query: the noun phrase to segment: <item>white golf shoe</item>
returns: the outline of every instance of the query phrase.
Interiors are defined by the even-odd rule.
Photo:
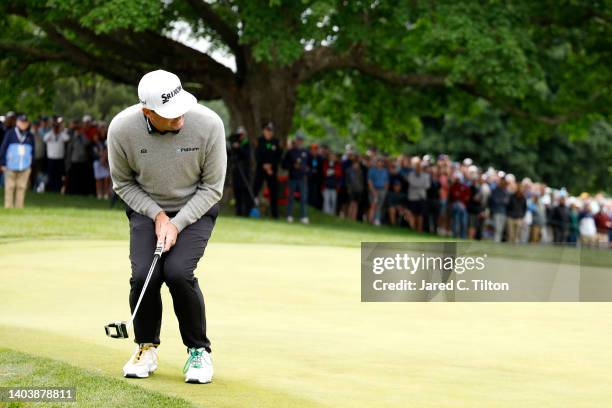
[[[185,382],[190,383],[197,383],[204,384],[212,382],[213,370],[211,355],[203,348],[189,348],[188,351],[189,356],[184,366]]]
[[[158,362],[157,349],[152,343],[142,343],[137,346],[133,355],[124,366],[123,369],[124,377],[133,378],[146,378],[158,368]]]

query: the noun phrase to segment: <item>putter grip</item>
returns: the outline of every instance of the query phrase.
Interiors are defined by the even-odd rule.
[[[154,254],[154,256],[161,256],[163,252],[164,247],[164,243],[160,241],[161,242],[157,242],[156,248]]]

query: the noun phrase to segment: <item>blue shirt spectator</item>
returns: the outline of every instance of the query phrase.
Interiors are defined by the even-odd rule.
[[[26,130],[21,130],[17,127],[13,127],[7,131],[0,147],[0,167],[4,167],[7,166],[7,153],[10,146],[15,144],[18,145],[26,144],[31,146],[31,151],[32,159],[34,156],[34,147],[35,143],[34,141],[34,137],[30,131]]]
[[[368,180],[371,182],[375,189],[380,190],[385,189],[389,182],[389,174],[386,168],[376,167],[371,167],[368,171]]]

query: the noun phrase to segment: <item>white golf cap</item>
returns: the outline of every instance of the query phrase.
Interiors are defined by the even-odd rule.
[[[194,106],[197,102],[196,98],[191,94],[183,89],[179,78],[175,74],[162,70],[157,70],[145,74],[140,81],[138,87],[138,95],[142,106],[153,111],[164,118],[171,119],[182,116]]]

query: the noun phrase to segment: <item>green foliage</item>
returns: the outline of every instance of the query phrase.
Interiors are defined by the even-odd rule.
[[[73,17],[80,21],[83,26],[93,29],[96,33],[105,33],[120,29],[130,29],[136,31],[142,31],[148,29],[161,29],[169,22],[163,18],[168,16],[166,2],[155,0],[108,0],[104,1],[92,0],[48,0],[46,7],[52,10],[50,19]]]
[[[612,175],[612,126],[606,121],[595,122],[584,137],[572,140],[559,132],[552,132],[536,140],[531,140],[523,134],[514,119],[488,107],[480,114],[467,119],[447,115],[442,121],[432,121],[426,129],[424,137],[417,143],[403,146],[403,150],[410,154],[433,154],[446,153],[458,161],[468,156],[485,169],[490,166],[515,174],[519,178],[528,177],[555,187],[565,187],[575,195],[585,191],[591,192],[604,191],[611,192],[609,181]]]
[[[422,124],[419,116],[430,110],[436,110],[437,98],[429,98],[410,88],[401,89],[390,93],[387,85],[368,77],[363,77],[354,71],[347,74],[341,72],[328,75],[307,86],[303,86],[299,89],[298,98],[299,104],[305,108],[294,119],[294,129],[303,131],[307,134],[322,137],[333,127],[339,136],[352,139],[362,146],[375,146],[388,153],[399,153],[404,143],[418,141],[422,136]]]
[[[91,115],[95,119],[110,121],[114,115],[129,106],[137,103],[137,95],[135,87],[131,86],[115,84],[98,76],[92,76],[90,75],[79,78],[70,78],[57,81],[55,88],[56,92],[53,105],[53,112],[65,116],[66,119],[79,118],[87,114]]]
[[[508,146],[536,145],[553,137],[570,152],[583,141],[590,147],[594,130],[611,122],[612,97],[612,0],[521,0],[512,2],[465,0],[412,1],[404,0],[236,0],[201,2],[221,20],[247,50],[244,76],[260,69],[284,73],[309,50],[327,46],[339,53],[358,52],[371,69],[365,69],[356,61],[352,68],[323,70],[299,86],[293,130],[326,138],[332,128],[337,136],[392,153],[430,137],[428,122],[442,123],[442,129],[457,125],[468,140],[463,148],[482,149],[481,132],[499,137],[499,143],[491,143],[486,160],[499,159],[526,174],[539,174],[566,184],[562,168],[547,170],[521,162],[508,163]],[[227,38],[185,0],[30,0],[0,3],[0,49],[9,50],[0,57],[0,106],[37,112],[51,106],[56,78],[82,77],[84,71],[101,71],[129,59],[130,78],[156,64],[165,65],[163,49],[159,50],[160,60],[139,50],[149,47],[164,47],[154,40],[150,45],[143,33],[169,34],[178,23],[189,27],[192,39],[209,39],[212,50],[231,51]],[[63,36],[105,63],[70,64],[60,56],[66,47],[44,34],[47,27],[56,27]],[[441,84],[394,81],[379,73],[392,73],[391,77],[442,78]],[[113,102],[96,101],[103,116],[112,111]],[[99,34],[102,41],[95,44],[81,29]],[[588,186],[602,186],[602,175],[585,181]],[[22,47],[38,50],[38,55],[23,58]],[[132,51],[117,50],[115,44],[129,44]],[[608,171],[601,160],[597,171]],[[523,157],[529,157],[532,150],[526,149]],[[115,49],[105,47],[108,40]],[[86,109],[83,103],[75,112]]]
[[[20,70],[18,74],[9,76],[0,74],[0,112],[4,113],[10,110],[34,114],[38,114],[46,110],[51,104],[55,93],[53,88],[49,87],[49,83],[53,83],[55,73],[42,64],[32,64]],[[16,64],[9,60],[0,61],[0,72],[12,71],[16,68]]]

